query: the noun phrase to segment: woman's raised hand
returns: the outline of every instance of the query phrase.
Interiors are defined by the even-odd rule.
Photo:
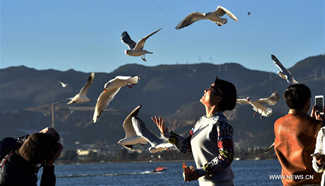
[[[169,136],[169,132],[166,126],[164,125],[164,121],[162,117],[153,116],[152,118],[151,118],[158,128],[161,134],[164,136],[168,138]]]
[[[316,106],[313,106],[312,109],[311,113],[311,117],[316,119],[317,120],[324,121],[324,117],[318,112],[316,112]],[[325,113],[325,108],[324,111]]]

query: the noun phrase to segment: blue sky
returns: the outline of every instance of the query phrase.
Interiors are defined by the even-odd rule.
[[[208,62],[219,64],[227,62],[237,62],[248,68],[275,72],[276,70],[270,58],[271,52],[280,58],[285,66],[290,67],[300,60],[310,56],[325,53],[325,6],[323,0],[271,0],[205,0],[201,1],[195,0],[126,0],[122,1],[102,0],[57,0],[53,1],[35,0],[0,0],[1,15],[0,24],[0,68],[11,66],[24,65],[39,69],[55,69],[62,70],[73,69],[86,72],[110,72],[122,65],[130,63],[144,64],[150,66],[165,64]],[[214,11],[219,4],[232,11],[239,19],[237,23],[228,19],[228,23],[220,28],[210,21],[202,21],[180,30],[173,29],[185,16],[194,11],[203,12]],[[134,41],[159,28],[164,28],[148,40],[144,48],[155,53],[147,56],[147,63],[142,62],[140,58],[125,56],[123,51],[127,48],[120,40],[120,34],[126,30]],[[249,10],[251,15],[246,15]]]

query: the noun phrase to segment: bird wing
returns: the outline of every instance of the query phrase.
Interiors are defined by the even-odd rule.
[[[278,73],[279,76],[283,79],[288,80],[286,81],[290,84],[293,84],[298,83],[295,79],[291,73],[291,72],[286,69],[275,55],[271,54],[271,57],[274,63],[281,73]]]
[[[89,76],[87,81],[83,87],[81,89],[79,93],[81,95],[86,95],[89,87],[90,87],[94,79],[95,75],[95,74],[93,71],[90,76]]]
[[[136,45],[136,42],[131,39],[129,35],[125,30],[121,35],[121,38],[122,42],[126,44],[127,46],[128,44],[129,49],[133,49]]]
[[[96,107],[95,105],[95,110],[93,116],[93,123],[96,123],[97,120],[100,116],[103,111],[109,104],[113,99],[118,92],[119,92],[120,88],[115,88],[117,89],[109,89],[111,90],[104,89],[99,96],[97,100]]]
[[[136,136],[136,134],[132,124],[132,120],[131,118],[137,115],[142,106],[140,105],[136,107],[127,115],[127,116],[124,120],[122,126],[124,130],[125,134],[125,138],[128,138],[132,136]]]
[[[155,146],[156,147],[149,148],[149,150],[151,153],[155,153],[164,151],[169,150],[177,150],[177,148],[174,144],[168,143],[162,143]]]
[[[115,78],[106,83],[105,82],[104,88],[109,89],[114,88],[112,89],[116,88],[120,88],[130,84],[137,84],[140,78],[138,77],[140,76],[132,76],[134,77],[128,76],[116,76]]]
[[[287,73],[287,69],[286,69],[275,55],[271,54],[271,57],[273,61],[276,66],[280,71],[280,72],[285,73]]]
[[[177,30],[185,27],[190,25],[195,22],[202,19],[206,19],[205,15],[203,13],[197,12],[193,12],[195,13],[192,13],[185,17],[176,27]]]
[[[279,77],[285,80],[289,79],[288,78],[287,76],[280,71],[277,73]]]
[[[139,76],[134,76],[126,80],[128,84],[137,84],[140,78]]]
[[[265,117],[267,117],[271,115],[272,113],[272,109],[261,104],[255,101],[256,102],[250,102],[250,104],[253,108],[254,111],[260,114]]]
[[[61,87],[65,88],[67,85],[68,84],[61,82],[63,81],[59,81],[59,82],[61,86]]]
[[[225,14],[226,14],[232,19],[235,21],[238,21],[238,18],[231,12],[227,9],[221,6],[218,6],[215,12],[217,16],[221,17],[222,16]]]
[[[243,98],[245,99],[237,99],[237,103],[242,104],[249,104],[250,103],[247,99]]]
[[[136,116],[132,117],[132,124],[135,132],[137,136],[141,136],[152,146],[156,146],[158,144],[162,143],[162,140],[160,139],[156,136],[149,130],[146,128],[145,124],[141,119]]]
[[[133,149],[133,145],[122,145],[122,147],[123,147],[127,150],[131,152],[135,152],[142,153],[142,150],[134,148]]]
[[[161,28],[151,33],[143,38],[139,41],[137,43],[135,47],[134,46],[134,50],[142,50],[144,46],[146,40],[153,35],[161,30]]]
[[[278,104],[276,103],[280,100],[280,96],[277,92],[273,92],[269,97],[265,98],[261,98],[256,101],[257,102],[263,104],[273,105]]]
[[[134,84],[138,83],[139,78],[140,80],[139,76],[132,76],[134,77],[128,76],[116,76],[115,78],[119,80],[126,81],[127,83]]]

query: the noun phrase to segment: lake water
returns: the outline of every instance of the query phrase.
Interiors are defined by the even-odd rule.
[[[79,186],[152,186],[174,186],[197,185],[199,184],[196,182],[183,183],[182,170],[181,166],[182,162],[154,162],[150,163],[139,162],[135,163],[100,163],[86,164],[64,165],[56,165],[57,186],[68,186],[72,185]],[[257,161],[251,160],[242,160],[238,161],[234,161],[232,165],[235,176],[235,186],[262,186],[266,185],[271,186],[276,186],[281,185],[281,180],[271,180],[269,175],[279,175],[281,172],[281,168],[279,164],[276,160],[261,160]],[[153,173],[152,170],[159,166],[167,167],[167,170],[159,173]],[[193,165],[193,162],[187,162],[188,165]]]

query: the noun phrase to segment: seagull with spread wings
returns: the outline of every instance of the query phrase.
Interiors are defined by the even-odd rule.
[[[90,76],[89,75],[88,79],[86,83],[81,89],[78,94],[77,94],[73,97],[68,99],[70,99],[70,101],[66,104],[81,103],[88,102],[91,100],[87,97],[87,93],[89,88],[93,82],[95,75],[95,74],[93,71]]]
[[[114,98],[117,93],[119,92],[122,87],[127,86],[131,87],[133,84],[137,84],[139,80],[139,76],[132,76],[134,77],[128,76],[117,76],[113,79],[112,79],[106,83],[105,82],[104,89],[99,96],[96,103],[95,110],[93,116],[93,123],[96,123],[97,119],[99,118],[101,114],[104,110]]]
[[[137,115],[142,106],[140,105],[133,109],[125,119],[123,122],[123,128],[125,133],[125,137],[117,142],[119,144],[125,148],[131,151],[135,151],[136,149],[132,146],[139,144],[150,144],[149,151],[149,152],[154,153],[163,151],[171,149],[175,149],[175,146],[173,144],[169,143],[161,138],[160,138],[155,135],[149,130],[146,128],[145,124]]]
[[[141,60],[146,61],[145,54],[152,54],[154,53],[143,49],[144,47],[145,41],[150,37],[161,30],[161,28],[151,33],[140,40],[137,43],[133,41],[127,32],[125,31],[121,34],[121,38],[122,42],[129,46],[129,50],[125,50],[125,54],[131,56],[142,56]]]
[[[205,13],[195,12],[190,14],[181,21],[176,27],[177,30],[188,26],[197,21],[202,20],[209,20],[216,23],[219,26],[221,26],[227,23],[227,18],[222,18],[222,16],[224,16],[226,14],[232,19],[235,21],[238,21],[238,19],[235,15],[225,8],[221,6],[218,6],[216,10],[217,11]]]
[[[265,98],[261,98],[255,101],[252,101],[249,97],[242,99],[237,99],[237,103],[242,104],[250,104],[255,112],[259,113],[260,114],[265,117],[267,117],[271,115],[272,113],[272,108],[265,106],[268,105],[275,105],[279,101],[280,97],[278,93],[277,92],[273,92],[269,97]]]
[[[299,82],[295,80],[295,79],[291,73],[291,72],[286,69],[275,55],[271,54],[271,57],[274,63],[279,70],[278,74],[281,78],[285,80],[290,84],[295,84]]]

